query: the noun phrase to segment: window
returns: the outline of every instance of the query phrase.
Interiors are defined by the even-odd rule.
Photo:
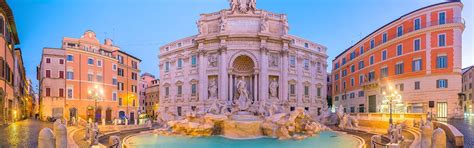
[[[99,82],[103,82],[103,76],[101,75],[96,75],[96,81]]]
[[[182,95],[182,86],[177,86],[177,95],[180,96]]]
[[[102,60],[97,60],[97,65],[98,67],[102,67]]]
[[[307,98],[309,95],[309,86],[304,86],[304,94]]]
[[[373,71],[368,73],[368,78],[370,82],[374,81],[375,79],[375,72]]]
[[[88,60],[88,64],[90,65],[94,65],[94,59],[90,58]]]
[[[355,107],[350,107],[350,112],[353,113],[355,112]]]
[[[355,93],[350,93],[350,99],[356,98],[355,97]]]
[[[317,96],[320,97],[321,97],[321,88],[319,86],[317,89]]]
[[[170,69],[170,62],[165,62],[165,72],[168,72]]]
[[[447,62],[447,56],[445,55],[441,56],[438,56],[437,59],[437,68],[442,69],[442,68],[446,68],[448,67]]]
[[[191,58],[191,63],[192,67],[196,67],[197,65],[197,56],[196,55],[192,55]]]
[[[354,73],[355,71],[355,65],[351,65],[351,73]]]
[[[123,91],[124,89],[124,83],[118,82],[117,85],[118,83],[117,87],[118,85],[118,90]]]
[[[46,96],[51,96],[51,92],[50,88],[46,88],[45,93]]]
[[[347,74],[347,70],[345,68],[342,72],[342,77],[345,77]]]
[[[386,32],[384,33],[383,33],[382,37],[382,41],[383,43],[387,42],[388,38],[388,36]]]
[[[178,59],[178,63],[177,67],[178,69],[182,69],[182,64],[183,60],[180,58]]]
[[[339,63],[336,63],[334,67],[336,68],[334,69],[338,69],[339,67]]]
[[[446,12],[441,12],[438,14],[439,24],[441,25],[442,24],[446,24]]]
[[[396,86],[400,92],[403,91],[404,91],[404,84],[403,83],[401,84],[396,85]]]
[[[356,55],[355,51],[353,51],[350,55],[350,60],[353,60],[354,59]]]
[[[51,63],[51,59],[50,58],[46,58],[46,63]]]
[[[446,35],[445,34],[442,34],[438,35],[438,46],[441,47],[445,47],[446,45]]]
[[[335,74],[335,78],[333,79],[338,80],[339,78],[339,74]]]
[[[64,71],[59,71],[59,77],[60,79],[64,79]]]
[[[381,72],[380,77],[383,78],[388,77],[388,67],[383,67],[385,68],[381,68]]]
[[[337,95],[335,98],[335,101],[339,101],[339,97]]]
[[[364,67],[364,61],[360,61],[359,64],[359,70],[363,69]]]
[[[399,37],[403,35],[403,26],[399,26],[397,29],[397,37]]]
[[[59,64],[62,64],[60,65],[64,64],[64,59],[59,59]]]
[[[117,78],[112,78],[112,81],[113,85],[117,85],[118,82]]]
[[[373,49],[375,46],[375,40],[373,38],[370,42],[370,49]]]
[[[112,67],[113,71],[117,71],[117,65],[115,64],[114,63]]]
[[[413,89],[417,90],[420,90],[420,81],[416,81],[415,84],[415,88]]]
[[[307,48],[309,48],[309,44],[308,43],[304,43],[304,47]]]
[[[192,96],[196,96],[197,89],[196,88],[196,84],[192,84],[191,86],[191,90]]]
[[[74,78],[74,72],[72,71],[67,71],[66,76],[67,79],[69,80],[73,80]]]
[[[169,95],[169,87],[165,87],[165,96],[168,97]]]
[[[350,80],[351,86],[352,88],[355,84],[355,82],[354,78],[351,78]]]
[[[358,97],[364,97],[365,94],[364,91],[359,91],[358,93]]]
[[[418,30],[421,29],[421,19],[420,18],[416,18],[414,21],[414,30]]]
[[[413,72],[417,72],[422,70],[422,60],[420,59],[415,59],[417,60],[413,60],[412,63],[412,70]]]
[[[304,68],[305,70],[309,70],[309,59],[304,59]]]
[[[117,59],[120,64],[123,64],[124,62],[123,57],[121,55],[117,55]]]
[[[74,61],[74,59],[73,55],[67,55],[67,61]]]
[[[290,84],[290,95],[295,95],[296,94],[295,91],[295,85],[294,84]]]
[[[317,72],[319,72],[320,74],[321,70],[321,63],[319,62],[317,62]]]
[[[67,99],[73,99],[73,88],[72,87],[68,87],[67,90]]]
[[[364,47],[362,45],[360,48],[359,55],[362,55],[364,52]]]
[[[360,113],[364,113],[365,111],[365,105],[363,104],[359,104],[359,111]]]
[[[398,75],[405,73],[404,72],[404,63],[399,63],[395,65],[396,69],[395,74]]]
[[[46,70],[45,74],[46,72],[46,78],[51,78],[51,70]],[[8,76],[8,73],[7,74]]]
[[[397,45],[397,56],[401,56],[403,53],[403,48],[402,44],[398,44],[400,45]]]
[[[137,91],[137,86],[135,85],[131,85],[131,91],[136,93]]]
[[[291,67],[295,67],[296,63],[296,57],[293,55],[291,55],[290,58],[290,65]]]
[[[117,101],[117,92],[115,91],[113,92],[112,93],[112,101]]]
[[[88,76],[88,81],[92,82],[93,80],[93,74],[89,73]]]
[[[119,101],[117,102],[119,102],[119,106],[122,106],[122,100],[124,99],[120,98],[119,97]]]
[[[59,88],[59,97],[64,97],[64,89],[63,88]]]
[[[138,74],[134,72],[131,73],[132,76],[132,80],[137,80],[138,78]]]
[[[364,81],[364,75],[359,75],[359,85],[363,85],[362,84]]]
[[[343,58],[342,61],[342,65],[345,65],[346,63],[346,58]]]
[[[374,55],[370,56],[369,61],[370,65],[373,65],[374,63],[374,56],[372,56]]]
[[[419,51],[421,48],[421,40],[419,39],[415,39],[414,42],[414,51]]]
[[[383,50],[382,53],[382,61],[388,60],[387,59],[387,50]]]
[[[437,80],[437,88],[448,88],[448,80],[446,79],[440,79],[442,80]]]

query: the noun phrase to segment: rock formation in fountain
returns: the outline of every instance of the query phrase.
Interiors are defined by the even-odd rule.
[[[440,128],[436,129],[433,133],[432,140],[432,148],[445,148],[447,147],[446,140],[446,134],[444,130]]]
[[[421,126],[421,147],[424,148],[430,148],[432,145],[432,139],[433,131],[433,127],[432,127],[429,124]]]

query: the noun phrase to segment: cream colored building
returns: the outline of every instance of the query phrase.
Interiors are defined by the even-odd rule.
[[[225,9],[214,13],[202,14],[197,22],[198,34],[166,44],[159,49],[160,71],[161,80],[159,110],[166,112],[171,112],[181,116],[194,110],[200,112],[205,111],[213,102],[217,101],[221,104],[226,104],[228,108],[235,103],[239,96],[238,92],[243,91],[248,92],[248,97],[251,101],[253,108],[262,102],[274,102],[288,111],[300,106],[312,113],[316,114],[326,102],[326,72],[327,48],[321,45],[288,33],[290,26],[286,15],[273,13],[264,10],[256,9],[254,0],[244,5],[231,5],[231,9]],[[238,91],[236,84],[246,82]]]

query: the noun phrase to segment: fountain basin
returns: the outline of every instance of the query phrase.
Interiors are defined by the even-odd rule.
[[[263,132],[261,128],[262,121],[261,120],[253,121],[249,121],[231,120],[227,120],[223,122],[222,129],[222,136],[233,139],[247,139],[258,138],[263,136]]]
[[[309,148],[318,147],[341,148],[357,148],[363,146],[364,142],[357,138],[351,135],[328,131],[320,133],[318,136],[310,137],[304,140],[299,141],[291,140],[279,140],[272,138],[263,138],[240,140],[229,139],[221,136],[199,137],[171,136],[162,136],[158,134],[153,134],[153,133],[133,135],[124,139],[124,143],[126,147],[141,147],[145,148],[152,147],[181,147],[204,148],[218,148],[222,147],[231,148],[272,148],[276,147],[281,148]]]

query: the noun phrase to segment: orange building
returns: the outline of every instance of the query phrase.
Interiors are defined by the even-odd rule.
[[[401,108],[394,108],[395,112],[422,113],[427,113],[431,111],[439,118],[452,117],[458,112],[459,100],[458,94],[461,90],[461,71],[462,33],[465,26],[461,15],[463,3],[454,1],[440,3],[422,8],[409,13],[391,22],[365,37],[357,43],[340,54],[333,61],[332,79],[333,93],[333,103],[336,107],[342,105],[346,112],[389,112],[381,107],[384,99],[383,92],[387,92],[391,87],[401,95]],[[434,101],[434,107],[430,108],[429,101]]]
[[[138,116],[138,75],[140,71],[138,66],[141,60],[120,50],[120,48],[113,45],[112,40],[106,39],[104,45],[98,41],[94,32],[90,31],[86,31],[79,39],[64,37],[62,44],[62,48],[44,48],[41,62],[38,68],[38,79],[40,83],[40,115],[43,120],[50,118],[65,118],[70,120],[74,117],[79,117],[83,119],[91,119],[100,122],[104,119],[107,123],[111,123],[115,119],[121,119],[128,118],[133,123]]]

